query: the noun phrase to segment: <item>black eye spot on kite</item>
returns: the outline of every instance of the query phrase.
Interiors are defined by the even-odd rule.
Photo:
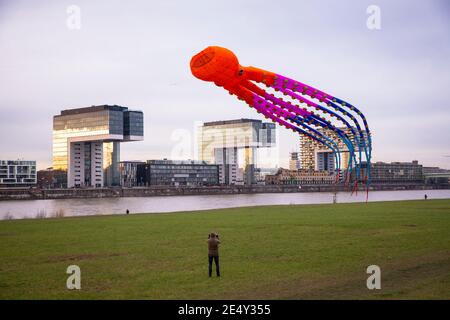
[[[243,69],[240,69],[238,75],[241,76],[243,75],[244,71]]]

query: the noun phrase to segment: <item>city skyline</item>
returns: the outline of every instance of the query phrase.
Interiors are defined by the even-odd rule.
[[[123,160],[140,160],[170,158],[183,133],[191,135],[191,158],[194,159],[194,123],[245,118],[264,120],[230,96],[197,82],[189,73],[189,58],[197,51],[210,44],[224,45],[238,52],[243,64],[274,70],[330,92],[356,105],[366,114],[374,136],[374,161],[406,161],[417,160],[425,166],[438,166],[450,169],[450,114],[448,110],[450,57],[448,4],[442,0],[425,3],[417,1],[377,1],[382,19],[380,30],[369,30],[366,25],[368,1],[355,1],[339,4],[328,1],[271,3],[263,4],[253,1],[231,4],[207,3],[193,6],[183,2],[146,3],[137,1],[126,5],[116,2],[61,1],[57,3],[44,1],[39,4],[1,1],[0,9],[0,83],[4,89],[0,92],[1,119],[0,123],[1,159],[36,159],[39,170],[51,166],[52,116],[60,110],[106,104],[126,106],[144,111],[145,141],[123,146]],[[298,151],[300,138],[277,126],[279,133],[279,166],[288,167],[290,151]],[[80,29],[74,30],[67,27],[67,9],[71,4],[80,8]],[[264,21],[272,21],[269,28]]]

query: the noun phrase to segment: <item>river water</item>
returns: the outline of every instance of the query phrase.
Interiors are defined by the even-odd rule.
[[[259,194],[219,195],[137,197],[109,198],[75,199],[41,200],[22,200],[0,201],[0,219],[45,218],[59,216],[75,216],[92,215],[125,214],[127,208],[131,213],[152,213],[186,211],[249,206],[299,204],[309,204],[332,203],[334,194],[326,192],[317,192],[313,193],[281,193]],[[425,194],[431,199],[450,199],[450,190],[409,190],[405,191],[370,191],[368,201],[383,201],[404,200],[423,199]],[[338,192],[337,197],[337,203],[366,202],[365,192],[361,192],[357,195],[352,195],[348,192]]]

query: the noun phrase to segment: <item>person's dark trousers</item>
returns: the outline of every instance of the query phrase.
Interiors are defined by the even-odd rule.
[[[216,273],[219,278],[220,276],[219,260],[219,256],[212,256],[210,255],[208,256],[209,260],[209,277],[213,276],[212,275],[212,266],[213,260],[214,260],[216,268]]]

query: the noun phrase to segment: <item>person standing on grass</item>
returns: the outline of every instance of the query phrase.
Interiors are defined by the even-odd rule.
[[[427,200],[428,197],[426,193],[424,196],[425,201],[426,200]]]
[[[213,276],[212,275],[212,266],[213,260],[214,260],[216,267],[216,271],[217,277],[220,277],[219,258],[219,243],[220,245],[219,235],[213,232],[208,235],[208,241],[207,239],[208,247],[208,251],[209,273],[209,277]]]

